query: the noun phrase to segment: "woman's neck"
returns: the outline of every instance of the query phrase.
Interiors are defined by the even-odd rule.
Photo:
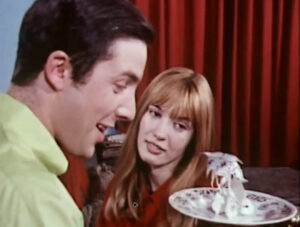
[[[173,170],[175,168],[171,168],[168,166],[164,166],[162,167],[151,167],[150,170],[150,175],[149,175],[152,192],[156,191],[162,184],[172,176]]]

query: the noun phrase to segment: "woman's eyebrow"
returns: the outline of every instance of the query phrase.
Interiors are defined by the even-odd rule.
[[[148,106],[152,106],[160,110],[162,110],[162,109],[159,105],[151,104]]]
[[[175,119],[178,121],[183,121],[184,123],[191,124],[191,120],[187,117],[176,117]]]
[[[191,120],[188,118],[180,118],[177,120],[182,121],[186,123],[189,124],[191,123]]]

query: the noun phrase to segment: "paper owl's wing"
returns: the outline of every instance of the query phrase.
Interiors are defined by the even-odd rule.
[[[234,155],[220,152],[205,152],[203,153],[207,156],[208,162],[206,173],[207,175],[211,174],[211,184],[212,186],[215,182],[219,188],[220,187],[229,186],[231,179],[235,178],[241,181],[241,182],[245,182],[247,181],[244,177],[241,169],[239,164],[243,162],[235,156]]]

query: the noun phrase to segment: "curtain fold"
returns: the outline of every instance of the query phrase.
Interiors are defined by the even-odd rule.
[[[142,11],[153,25],[157,34],[155,43],[149,48],[149,58],[144,78],[137,93],[138,98],[145,88],[156,75],[163,70],[173,66],[183,66],[191,68],[201,73],[208,79],[214,94],[216,105],[216,122],[217,130],[216,149],[236,154],[244,161],[245,165],[258,166],[288,166],[297,167],[299,156],[298,152],[299,146],[299,0],[267,0],[261,1],[249,0],[131,0]]]
[[[288,166],[299,168],[299,31],[299,0],[151,0],[132,0],[150,21],[156,30],[156,40],[149,50],[149,56],[144,78],[139,87],[137,94],[137,99],[149,83],[158,73],[172,66],[182,66],[189,67],[202,74],[208,79],[215,97],[216,121],[217,132],[216,149],[235,154],[243,161],[245,166]],[[82,159],[66,154],[69,161],[69,167],[66,173],[60,177],[77,204],[81,208],[89,190],[89,180]]]

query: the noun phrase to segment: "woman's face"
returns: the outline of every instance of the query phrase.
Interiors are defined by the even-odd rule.
[[[138,152],[142,160],[149,165],[151,169],[156,168],[168,168],[169,170],[173,170],[181,158],[193,134],[193,127],[189,119],[183,118],[172,119],[170,116],[170,107],[150,105],[141,119],[139,127],[138,139],[137,143],[138,147]]]

